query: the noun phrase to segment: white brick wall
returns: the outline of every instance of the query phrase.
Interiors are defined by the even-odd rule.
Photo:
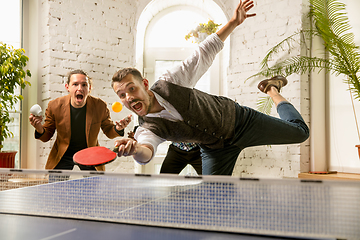
[[[64,84],[66,80],[66,74],[71,70],[80,68],[87,72],[93,79],[93,89],[91,94],[101,98],[107,102],[109,108],[117,98],[110,85],[111,78],[118,68],[125,66],[133,65],[134,53],[135,20],[130,17],[136,10],[132,0],[115,1],[107,0],[42,0],[39,19],[39,23],[41,27],[41,40],[40,44],[41,54],[41,68],[42,95],[42,104],[45,109],[48,101],[67,94]],[[135,167],[132,159],[121,158],[109,167],[122,172],[133,172]],[[38,140],[38,145],[41,150],[38,167],[43,169],[54,140],[47,143],[42,143]],[[101,133],[99,137],[100,145],[112,147],[114,142]],[[120,113],[112,113],[113,120],[119,120],[126,116],[129,112],[125,110]]]
[[[257,90],[257,81],[248,81],[244,83],[245,79],[258,71],[260,66],[260,62],[266,54],[269,49],[288,36],[301,29],[301,23],[302,0],[283,0],[277,1],[264,0],[260,1],[256,1],[255,9],[257,16],[252,19],[247,20],[235,31],[231,37],[231,54],[230,65],[228,75],[229,97],[244,105],[251,107],[256,108],[256,102],[259,96],[266,96]],[[232,175],[246,177],[296,177],[300,170],[300,145],[295,145],[273,146],[264,146],[245,149],[240,155]],[[289,76],[289,85],[284,88],[283,95],[286,98],[299,110],[303,110],[304,105],[309,106],[308,99],[300,92],[305,86],[300,84],[300,77],[296,76]],[[303,150],[307,156],[303,159],[309,159],[308,146]],[[273,108],[272,115],[278,116]],[[300,48],[296,54],[300,54]]]
[[[92,95],[105,99],[110,109],[112,102],[118,100],[110,86],[111,77],[120,67],[135,66],[135,42],[137,19],[150,0],[55,0],[42,0],[40,21],[41,29],[41,74],[43,107],[52,99],[67,94],[64,87],[65,75],[72,69],[80,68],[88,72],[94,81]],[[255,108],[257,97],[262,96],[256,88],[257,83],[245,80],[259,69],[260,60],[264,57],[268,49],[295,31],[301,28],[301,7],[302,0],[260,0],[255,2],[256,17],[248,20],[231,35],[231,45],[230,62],[228,70],[228,88],[229,97],[244,105]],[[305,146],[304,150],[298,145],[287,145],[285,146],[265,146],[246,149],[240,155],[234,171],[234,176],[273,177],[296,177],[300,169],[300,151],[305,151],[305,161],[309,158],[308,153],[309,146]],[[308,87],[308,82],[300,81],[298,76],[291,76],[289,85],[284,91],[283,95],[287,98],[299,109],[307,111],[309,107],[308,92],[302,93],[303,89]],[[121,158],[107,166],[107,170],[121,172],[134,172],[134,164],[131,158]],[[231,17],[238,0],[214,0],[224,11],[226,16]],[[39,143],[39,147],[43,150],[40,157],[42,165],[46,162],[46,157],[52,145],[52,141],[45,144]],[[114,141],[107,139],[103,134],[99,138],[101,145],[111,147]],[[112,118],[117,121],[130,113],[124,109],[121,113],[112,113]],[[308,111],[302,114],[308,115]]]

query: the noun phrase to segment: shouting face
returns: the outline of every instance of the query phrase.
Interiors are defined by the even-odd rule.
[[[140,116],[144,116],[151,112],[153,104],[152,103],[152,94],[149,88],[148,80],[144,79],[140,80],[135,78],[132,74],[128,74],[119,82],[114,82],[113,87],[114,91],[119,97],[121,101],[127,108],[135,113]]]
[[[89,84],[88,78],[85,75],[81,74],[75,74],[71,75],[69,83],[66,83],[65,86],[71,96],[71,105],[76,108],[80,108],[84,106],[86,104],[86,100],[90,92],[91,88]]]

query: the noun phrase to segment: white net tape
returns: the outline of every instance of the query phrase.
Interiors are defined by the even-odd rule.
[[[281,236],[330,237],[349,239],[360,239],[360,182],[314,181],[259,179],[242,179],[231,177],[204,176],[200,178],[189,178],[180,176],[160,175],[142,175],[105,173],[93,172],[21,170],[0,169],[0,213],[20,214],[72,218],[169,227],[262,234]]]

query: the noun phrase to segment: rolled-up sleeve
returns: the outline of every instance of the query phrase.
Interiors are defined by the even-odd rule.
[[[156,154],[158,145],[166,141],[165,139],[159,137],[149,130],[140,126],[136,129],[136,131],[134,137],[138,144],[149,145],[153,147],[154,151],[152,158],[147,162],[145,163],[137,161],[139,164],[144,165],[150,161],[152,160],[152,159],[155,155]]]

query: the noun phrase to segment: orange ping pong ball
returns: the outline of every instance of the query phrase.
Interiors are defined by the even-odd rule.
[[[120,112],[122,109],[122,104],[118,102],[114,102],[112,105],[112,110],[115,112]]]

